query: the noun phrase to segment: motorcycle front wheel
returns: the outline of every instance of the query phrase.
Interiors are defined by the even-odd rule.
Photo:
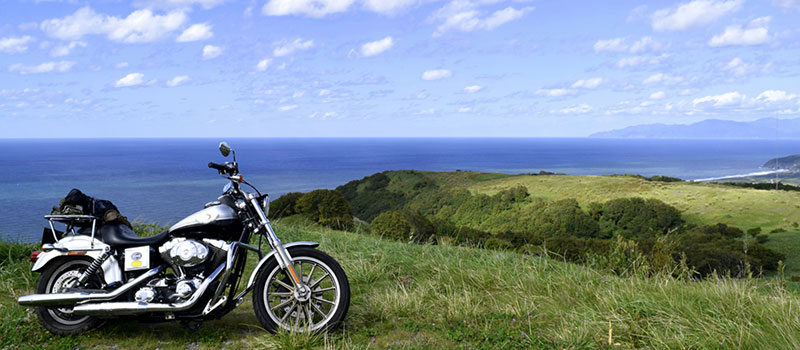
[[[297,275],[310,290],[310,293],[302,294],[296,291],[290,277],[279,265],[276,259],[271,259],[260,271],[255,283],[253,298],[255,315],[263,327],[268,331],[274,333],[281,328],[293,332],[321,332],[332,329],[341,323],[348,311],[350,295],[349,283],[343,269],[332,257],[316,249],[305,247],[289,248],[289,252],[294,262],[294,268]]]

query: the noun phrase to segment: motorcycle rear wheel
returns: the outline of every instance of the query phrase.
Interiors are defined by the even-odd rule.
[[[288,253],[292,256],[296,273],[311,290],[310,296],[305,300],[296,298],[295,289],[288,274],[279,265],[274,258],[266,264],[257,277],[253,297],[254,309],[257,319],[266,330],[272,333],[282,329],[292,332],[323,332],[334,328],[342,322],[348,310],[350,295],[349,283],[343,269],[332,257],[316,249],[304,247],[290,248]]]
[[[35,312],[41,325],[52,333],[59,335],[67,335],[83,333],[100,325],[101,321],[91,316],[84,316],[72,315],[72,309],[68,307],[36,307]],[[71,288],[81,274],[91,263],[86,260],[77,258],[50,264],[45,268],[39,277],[36,284],[36,294],[42,294],[59,293],[62,288]],[[91,276],[89,282],[90,288],[100,288],[98,276]]]

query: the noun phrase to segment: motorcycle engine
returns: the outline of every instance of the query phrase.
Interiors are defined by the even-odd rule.
[[[211,265],[218,265],[217,261],[225,255],[217,242],[212,240],[205,240],[201,241],[183,238],[174,238],[165,243],[159,248],[159,252],[163,260],[167,262],[176,273],[190,277],[203,273]],[[209,265],[207,262],[213,262]]]

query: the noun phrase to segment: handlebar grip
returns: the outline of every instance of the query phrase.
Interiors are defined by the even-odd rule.
[[[227,168],[228,167],[224,164],[220,164],[212,162],[209,162],[208,165],[209,168],[215,169],[221,172],[226,170]]]

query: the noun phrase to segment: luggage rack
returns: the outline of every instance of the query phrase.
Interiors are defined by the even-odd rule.
[[[75,231],[75,226],[84,226],[91,222],[92,232],[91,230],[92,246],[93,244],[97,227],[97,221],[101,218],[91,215],[45,215],[44,218],[48,220],[51,232],[56,242],[59,240],[54,226],[54,222],[62,223],[66,225],[66,229],[64,235],[66,235],[71,232],[73,236],[78,234]]]

